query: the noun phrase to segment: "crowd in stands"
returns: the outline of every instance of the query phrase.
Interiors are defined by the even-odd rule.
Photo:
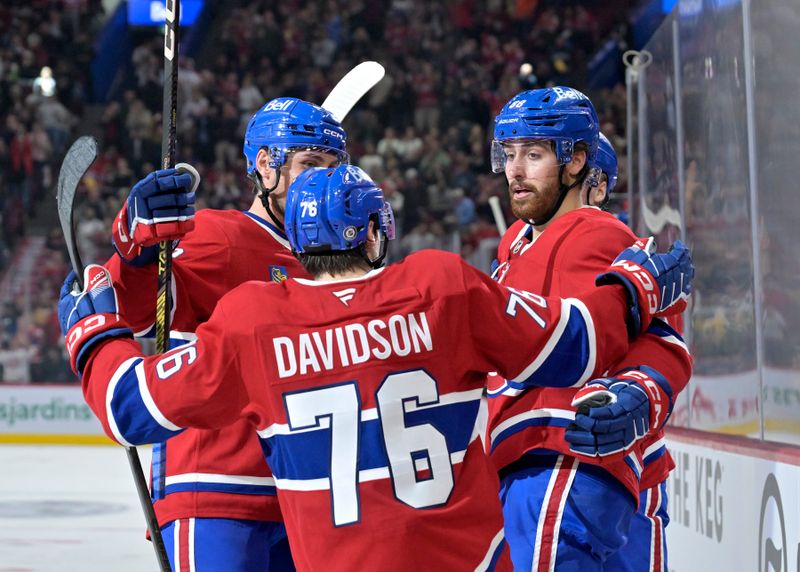
[[[3,288],[0,292],[0,379],[12,382],[28,382],[32,380],[67,380],[72,378],[63,356],[54,302],[65,268],[63,242],[58,231],[42,240],[42,248],[33,250],[38,256],[28,266],[39,265],[33,282],[17,289],[7,271],[15,260],[24,257],[23,250],[43,209],[55,209],[54,188],[60,162],[71,140],[86,103],[91,84],[90,67],[93,55],[92,38],[103,24],[103,12],[100,0],[82,0],[78,2],[54,2],[50,0],[11,0],[0,3],[0,273]]]
[[[206,43],[193,58],[182,57],[179,72],[179,160],[195,164],[202,176],[198,208],[248,208],[253,197],[241,150],[246,121],[263,103],[276,96],[294,96],[319,103],[353,64],[376,59],[386,67],[387,76],[344,121],[352,162],[363,167],[382,186],[398,217],[399,239],[392,248],[394,260],[422,247],[453,250],[487,271],[499,238],[487,200],[493,196],[506,197],[505,177],[491,173],[488,154],[492,118],[509,98],[522,89],[564,83],[584,90],[585,64],[607,33],[597,16],[576,2],[522,2],[457,0],[452,2],[319,0],[313,2],[242,0],[214,4],[215,18]],[[10,252],[40,208],[55,208],[50,192],[62,154],[72,139],[88,93],[92,35],[99,23],[97,2],[33,1],[0,6],[0,117],[5,128],[0,143],[0,201],[4,202],[0,269],[6,269]],[[109,238],[112,218],[134,182],[156,168],[160,157],[163,38],[155,29],[150,37],[144,35],[132,51],[133,77],[103,109],[98,136],[101,154],[84,180],[76,233],[83,262],[103,262],[112,252]],[[0,366],[6,349],[26,348],[31,367],[25,376],[0,375],[6,381],[58,381],[72,379],[60,354],[54,300],[68,267],[59,230],[47,235],[37,288],[24,307],[15,299],[0,307]],[[593,94],[606,132],[622,150],[625,109],[625,90],[621,88]],[[35,83],[45,65],[52,67],[56,88],[54,96],[39,95]],[[25,142],[30,160],[19,161],[19,146]],[[50,7],[47,18],[33,17],[43,5]],[[531,63],[530,72],[520,74],[522,63]]]

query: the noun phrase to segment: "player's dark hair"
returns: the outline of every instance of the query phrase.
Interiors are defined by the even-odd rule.
[[[315,277],[317,277],[323,274],[328,274],[335,277],[359,269],[366,271],[371,269],[365,262],[364,256],[361,247],[349,250],[341,250],[325,252],[309,253],[295,253],[295,255],[308,273]]]

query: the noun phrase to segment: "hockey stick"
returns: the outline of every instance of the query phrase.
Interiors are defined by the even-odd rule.
[[[367,61],[359,64],[349,71],[334,87],[321,106],[332,114],[337,121],[341,122],[360,99],[385,76],[385,68],[377,62]]]
[[[501,237],[505,234],[507,227],[506,222],[501,207],[499,197],[493,196],[488,199],[489,204],[491,208],[495,223]]]
[[[57,184],[57,211],[71,264],[76,276],[76,282],[79,289],[83,289],[83,266],[78,250],[74,222],[74,204],[75,196],[81,180],[97,158],[97,142],[93,137],[83,136],[74,142],[67,152],[62,163]],[[125,447],[126,452],[137,493],[159,563],[162,572],[167,572],[171,570],[150,496],[149,489],[136,447]]]
[[[166,0],[165,40],[164,47],[164,82],[162,120],[162,169],[174,167],[177,141],[177,107],[179,34],[180,0]],[[156,353],[165,353],[168,349],[168,339],[170,312],[172,303],[171,292],[172,241],[159,242],[158,263],[158,280],[155,323]]]

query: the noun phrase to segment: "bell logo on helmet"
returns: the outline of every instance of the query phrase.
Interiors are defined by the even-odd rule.
[[[357,230],[355,226],[350,225],[344,228],[342,232],[344,238],[349,241],[354,239],[357,235]]]
[[[286,99],[274,99],[269,102],[264,106],[263,111],[285,111],[296,100],[288,98]]]

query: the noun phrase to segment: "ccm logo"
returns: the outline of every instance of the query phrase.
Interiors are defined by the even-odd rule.
[[[71,355],[77,342],[86,334],[90,333],[106,324],[106,316],[101,314],[96,314],[84,320],[81,324],[75,326],[70,332],[66,341],[67,350]]]
[[[655,286],[651,274],[635,264],[627,261],[620,261],[613,264],[612,267],[617,266],[621,267],[627,271],[637,279],[645,290],[649,312],[654,313],[658,308],[658,297],[655,291]]]
[[[662,422],[662,415],[664,411],[662,400],[662,393],[661,389],[655,381],[645,374],[639,371],[632,370],[626,373],[624,377],[637,380],[646,390],[649,395],[650,402],[653,407],[654,413],[654,417],[651,421],[651,428],[656,428],[661,426]]]
[[[324,128],[323,131],[324,134],[331,136],[338,139],[343,140],[344,138],[342,134],[334,130],[326,128]]]

